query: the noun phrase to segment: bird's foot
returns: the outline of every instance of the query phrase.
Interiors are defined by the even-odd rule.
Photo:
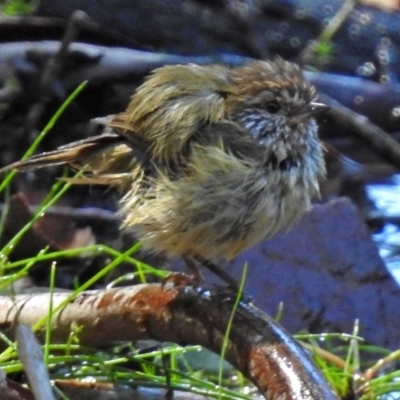
[[[191,286],[196,286],[200,285],[204,281],[201,275],[193,274],[187,274],[179,272],[174,272],[166,276],[162,281],[162,288],[165,290],[169,290],[173,288],[179,288]]]

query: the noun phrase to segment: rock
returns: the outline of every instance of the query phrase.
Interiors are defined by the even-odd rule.
[[[246,292],[253,298],[256,305],[272,316],[277,315],[280,302],[284,304],[283,313],[280,322],[293,333],[306,330],[313,333],[320,332],[341,332],[352,333],[355,319],[360,321],[360,334],[368,343],[388,347],[394,349],[400,346],[400,290],[392,275],[388,272],[368,231],[355,206],[345,197],[323,205],[315,205],[312,211],[304,217],[300,223],[289,232],[264,242],[236,258],[228,269],[236,277],[240,277],[245,261],[249,265],[245,288]]]

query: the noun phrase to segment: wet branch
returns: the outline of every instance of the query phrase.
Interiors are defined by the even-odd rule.
[[[184,345],[197,343],[220,355],[233,302],[230,295],[217,291],[213,292],[190,288],[164,290],[160,284],[150,284],[117,289],[85,292],[79,295],[52,318],[52,336],[56,342],[67,339],[73,324],[83,327],[80,337],[81,344],[93,346],[105,346],[117,341],[133,341],[141,339],[151,339],[163,341],[171,341]],[[254,383],[269,400],[312,399],[337,399],[328,385],[303,348],[272,319],[253,306],[242,302],[236,311],[226,355],[226,359]],[[9,329],[17,321],[31,326],[48,314],[50,294],[36,294],[34,295],[19,295],[14,298],[0,296],[0,325],[4,331]],[[68,293],[55,293],[53,299],[54,308],[68,298]],[[43,328],[37,335],[43,335]]]

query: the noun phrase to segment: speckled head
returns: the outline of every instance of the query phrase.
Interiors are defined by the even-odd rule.
[[[306,125],[310,124],[307,130],[302,126],[298,127],[300,131],[314,131],[312,117],[316,112],[316,105],[317,95],[314,86],[303,77],[300,67],[293,63],[278,58],[272,61],[251,61],[241,67],[232,70],[230,83],[228,92],[232,94],[226,100],[228,111],[239,124],[248,129],[250,133],[262,143],[269,143],[274,136],[296,131],[297,125]],[[297,118],[300,114],[303,118]]]

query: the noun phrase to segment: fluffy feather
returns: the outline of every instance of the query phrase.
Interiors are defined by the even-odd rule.
[[[319,181],[325,174],[322,146],[317,137],[317,126],[312,117],[319,110],[314,87],[304,80],[298,66],[280,59],[271,62],[254,61],[233,69],[222,66],[179,65],[162,67],[152,73],[134,95],[126,112],[96,121],[108,127],[110,133],[73,143],[54,151],[12,164],[7,169],[23,170],[55,164],[68,164],[75,169],[84,168],[84,177],[75,183],[92,183],[114,185],[125,191],[120,210],[123,220],[122,228],[135,233],[148,249],[172,255],[199,255],[205,258],[232,257],[264,238],[269,238],[279,231],[288,229],[310,208],[312,196],[318,195]]]

